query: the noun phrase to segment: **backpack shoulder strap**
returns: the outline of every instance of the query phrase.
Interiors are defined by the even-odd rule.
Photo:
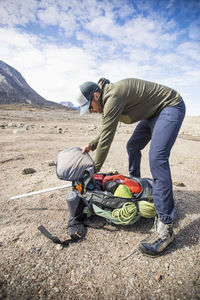
[[[66,247],[69,246],[70,243],[75,242],[75,239],[68,239],[62,242],[57,236],[53,236],[43,225],[40,225],[38,228],[38,229],[42,234],[53,242],[53,243],[58,244],[59,244]]]

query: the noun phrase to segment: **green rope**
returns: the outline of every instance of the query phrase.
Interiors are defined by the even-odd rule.
[[[121,208],[113,210],[112,215],[112,216],[116,218],[123,224],[129,224],[133,219],[133,218],[137,216],[137,208],[134,202],[126,202]],[[138,205],[139,211],[142,217],[149,218],[151,218],[155,216],[156,214],[156,210],[153,203],[146,201],[138,201]]]

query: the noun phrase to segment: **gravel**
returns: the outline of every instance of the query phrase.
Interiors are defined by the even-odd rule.
[[[173,181],[180,184],[174,185],[174,195],[176,207],[176,213],[174,227],[176,238],[174,244],[166,251],[164,255],[157,258],[144,257],[138,250],[138,243],[148,236],[153,223],[153,219],[141,219],[132,226],[115,226],[108,225],[101,229],[88,228],[86,236],[82,241],[65,246],[56,245],[40,233],[38,226],[43,225],[54,235],[63,241],[70,238],[66,227],[69,215],[66,206],[66,194],[71,190],[68,188],[10,201],[9,197],[64,184],[56,176],[54,163],[50,164],[47,162],[55,162],[58,151],[71,146],[83,146],[97,134],[101,121],[98,116],[85,116],[80,120],[78,113],[68,112],[29,112],[1,111],[0,124],[4,129],[0,131],[1,149],[1,180],[0,201],[1,205],[0,220],[0,299],[75,299],[144,300],[181,300],[186,299],[195,300],[200,299],[200,226],[199,159],[199,142],[194,140],[178,138],[171,157]],[[103,171],[119,171],[126,175],[127,171],[127,158],[125,154],[125,144],[129,136],[130,126],[122,125],[118,130]],[[200,118],[187,117],[182,128],[186,132],[194,127],[194,134],[198,129]],[[148,147],[143,154],[142,172],[146,177],[151,176],[148,167]],[[18,129],[22,126],[29,126],[29,131],[25,131],[13,135],[13,125]],[[37,172],[25,175],[21,172],[26,168],[32,168]],[[58,135],[55,127],[70,129]],[[102,222],[99,218],[93,218],[94,225]]]

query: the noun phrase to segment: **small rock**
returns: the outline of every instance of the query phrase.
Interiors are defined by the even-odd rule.
[[[185,187],[185,184],[184,183],[175,181],[174,183],[173,181],[173,185],[181,187]]]
[[[62,134],[63,133],[63,129],[62,128],[58,128],[57,131],[57,133]]]
[[[8,124],[8,127],[17,127],[15,123],[14,125],[12,122]]]
[[[56,165],[55,161],[51,160],[53,161],[48,161],[48,166],[55,166]]]
[[[23,169],[22,173],[23,175],[32,174],[36,172],[36,170],[32,168],[27,168]]]
[[[157,274],[154,276],[154,280],[157,282],[160,282],[162,279],[162,275],[161,274]]]
[[[91,131],[92,131],[98,128],[96,125],[93,125],[89,127],[88,130]]]
[[[41,248],[39,247],[31,247],[29,250],[30,253],[39,252],[41,251]]]
[[[63,245],[59,244],[57,244],[56,247],[57,250],[63,250]]]
[[[22,133],[24,132],[24,129],[14,129],[13,132],[13,134]]]
[[[5,129],[5,125],[4,124],[0,124],[0,128],[3,129]]]
[[[169,270],[170,266],[170,264],[169,263],[165,263],[164,265],[166,270]]]
[[[14,242],[18,241],[19,239],[19,237],[15,237],[11,240]]]
[[[131,285],[131,286],[135,286],[134,285],[135,278],[131,278],[129,281]]]

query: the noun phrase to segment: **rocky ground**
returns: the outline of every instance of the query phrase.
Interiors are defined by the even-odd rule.
[[[120,226],[114,227],[110,225],[100,230],[88,228],[86,237],[83,241],[71,244],[67,247],[62,247],[53,243],[42,235],[37,228],[42,224],[51,232],[62,240],[70,238],[66,227],[68,219],[68,212],[66,208],[66,194],[72,189],[68,188],[13,200],[8,200],[13,196],[62,185],[68,183],[58,179],[55,170],[55,163],[58,152],[68,147],[83,146],[98,134],[101,124],[100,116],[94,115],[88,115],[80,118],[78,112],[44,111],[36,112],[12,111],[0,110],[0,147],[1,151],[0,162],[1,177],[0,202],[1,206],[0,219],[0,299],[124,299],[143,299],[147,300],[166,299],[200,299],[200,189],[199,185],[200,163],[200,117],[186,117],[179,136],[173,149],[170,158],[176,208],[175,229],[176,241],[164,255],[155,259],[146,257],[139,252],[137,247],[140,240],[146,238],[153,224],[153,220],[143,219],[131,226],[124,227]],[[115,138],[102,171],[116,171],[128,175],[127,158],[125,145],[135,125],[121,125],[118,128]],[[142,171],[142,176],[150,176],[147,147],[143,152]],[[27,167],[32,169],[33,173],[26,172]],[[93,219],[94,224],[102,221],[98,219]]]

